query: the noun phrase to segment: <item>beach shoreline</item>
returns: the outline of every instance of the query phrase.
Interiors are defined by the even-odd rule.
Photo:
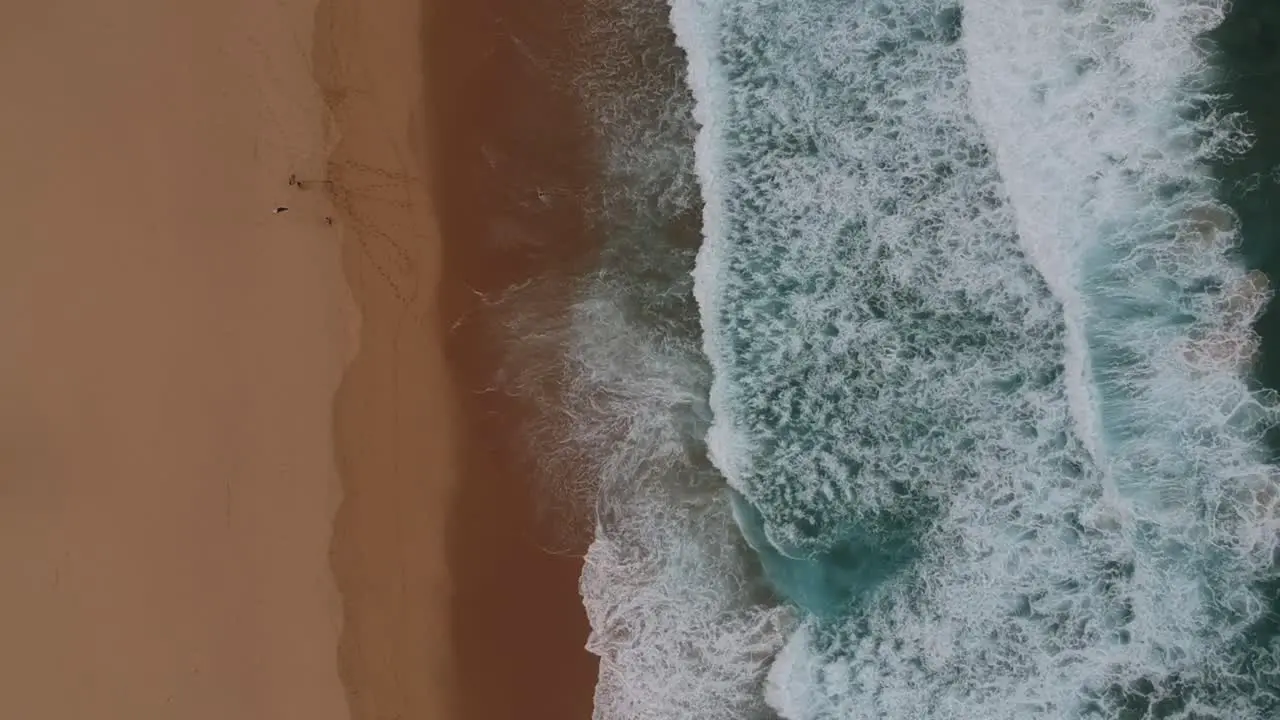
[[[519,422],[483,423],[490,412],[517,414],[513,401],[496,408],[473,392],[503,351],[472,324],[452,336],[476,270],[503,285],[507,270],[476,265],[471,249],[491,209],[481,203],[436,212],[461,190],[506,191],[435,152],[454,141],[474,152],[483,137],[461,133],[433,82],[449,77],[446,93],[468,86],[467,69],[482,61],[490,27],[479,21],[457,28],[433,25],[446,11],[420,0],[361,5],[357,0],[191,3],[131,0],[123,8],[19,0],[0,35],[0,83],[13,107],[0,117],[0,205],[9,229],[0,245],[0,542],[0,557],[10,571],[0,623],[0,715],[28,720],[388,720],[589,718],[596,663],[584,649],[588,629],[576,587],[581,560],[550,555],[539,546],[526,456],[518,456]],[[431,68],[449,57],[424,43],[456,31],[467,56],[448,68]],[[474,103],[480,88],[458,102],[490,122],[502,108]]]
[[[316,12],[315,73],[340,136],[329,158],[323,181],[336,210],[334,223],[341,228],[344,274],[362,316],[359,348],[334,399],[334,444],[345,496],[335,519],[330,564],[345,603],[338,663],[353,720],[456,718],[450,624],[452,586],[444,552],[444,530],[456,486],[454,401],[441,349],[436,291],[440,276],[440,239],[426,173],[426,121],[421,50],[422,0],[401,0],[380,4],[377,12],[365,12],[355,0],[322,0]]]
[[[568,1],[479,0],[436,4],[426,38],[426,70],[431,117],[430,164],[443,241],[440,297],[444,347],[459,401],[458,488],[446,543],[454,579],[453,637],[460,718],[467,720],[561,720],[592,717],[598,662],[585,648],[590,630],[578,586],[585,546],[566,548],[554,524],[569,519],[557,513],[565,502],[544,475],[531,426],[549,419],[512,393],[512,375],[532,371],[553,387],[560,357],[539,357],[507,323],[514,313],[529,312],[558,322],[567,315],[576,285],[572,275],[589,264],[598,247],[586,220],[589,187],[599,179],[587,118],[576,89],[567,84],[575,62],[583,63],[583,9]],[[512,294],[513,288],[536,286],[552,291],[535,296]],[[593,519],[592,507],[571,509]]]

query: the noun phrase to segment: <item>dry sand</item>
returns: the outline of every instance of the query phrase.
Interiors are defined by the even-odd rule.
[[[306,0],[129,0],[123,3],[14,0],[0,25],[0,218],[0,569],[0,717],[28,720],[291,720],[448,718],[448,598],[442,543],[450,480],[449,400],[431,318],[437,252],[420,178],[421,150],[410,142],[422,108],[418,0],[369,3],[363,16]],[[288,185],[287,178],[319,179],[328,173],[341,183],[333,192]],[[336,149],[327,104],[349,135]],[[346,17],[345,40],[324,28],[336,16]]]

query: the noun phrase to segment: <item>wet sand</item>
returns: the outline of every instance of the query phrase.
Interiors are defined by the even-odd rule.
[[[444,551],[445,528],[457,484],[455,406],[440,346],[438,295],[441,241],[427,182],[427,124],[422,45],[424,19],[419,0],[386,0],[375,7],[361,0],[322,0],[316,18],[316,77],[342,136],[327,164],[325,189],[333,200],[342,234],[342,265],[362,318],[359,352],[347,370],[334,404],[334,438],[345,497],[333,525],[332,567],[345,604],[338,664],[354,720],[456,718],[451,634],[452,588]]]
[[[432,157],[443,237],[445,345],[458,391],[462,428],[468,441],[461,444],[458,504],[448,533],[458,609],[454,624],[461,717],[471,720],[565,720],[590,718],[598,662],[584,648],[590,630],[576,589],[582,561],[540,549],[560,539],[555,529],[535,522],[530,510],[539,481],[522,437],[529,410],[499,388],[504,356],[519,340],[500,327],[504,310],[485,305],[508,289],[530,280],[574,271],[590,260],[595,246],[584,221],[586,187],[594,176],[583,118],[561,75],[582,51],[575,45],[582,6],[578,0],[473,0],[439,4],[427,36],[428,73],[435,139]],[[553,298],[536,312],[563,312]],[[564,518],[544,516],[553,525]]]

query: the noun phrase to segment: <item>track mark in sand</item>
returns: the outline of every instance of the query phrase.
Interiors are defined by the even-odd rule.
[[[375,270],[384,280],[399,302],[407,306],[417,299],[419,282],[417,252],[430,239],[420,226],[418,219],[420,201],[415,200],[415,195],[422,193],[420,179],[410,174],[349,160],[330,164],[328,178],[334,204],[344,215],[360,248]]]

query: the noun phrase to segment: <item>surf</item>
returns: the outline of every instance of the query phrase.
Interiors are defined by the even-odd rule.
[[[1251,327],[1270,291],[1236,256],[1232,212],[1217,200],[1208,165],[1249,145],[1238,116],[1217,111],[1203,36],[1223,19],[1216,3],[963,2],[854,3],[673,0],[672,21],[687,56],[699,130],[696,164],[704,202],[703,242],[694,275],[711,369],[709,455],[737,494],[737,521],[774,584],[806,617],[771,668],[767,698],[782,717],[1264,717],[1264,706],[1250,701],[1274,667],[1272,648],[1244,649],[1247,631],[1266,616],[1260,585],[1272,573],[1275,521],[1267,509],[1274,480],[1262,437],[1275,420],[1275,402],[1247,376],[1256,343]],[[1244,653],[1253,679],[1240,680]]]
[[[530,433],[550,495],[586,512],[590,542],[580,586],[600,664],[596,718],[1266,718],[1275,714],[1280,662],[1273,632],[1280,494],[1269,436],[1278,421],[1276,396],[1257,381],[1260,341],[1253,329],[1271,301],[1270,281],[1240,250],[1266,241],[1222,181],[1258,145],[1245,116],[1225,93],[1215,42],[1226,6],[1215,0],[899,0],[619,0],[591,5],[582,42],[593,49],[560,80],[589,110],[603,181],[584,199],[600,248],[588,269],[513,289],[505,305],[513,355],[505,387],[542,409]],[[568,289],[568,314],[540,313],[539,296]]]

